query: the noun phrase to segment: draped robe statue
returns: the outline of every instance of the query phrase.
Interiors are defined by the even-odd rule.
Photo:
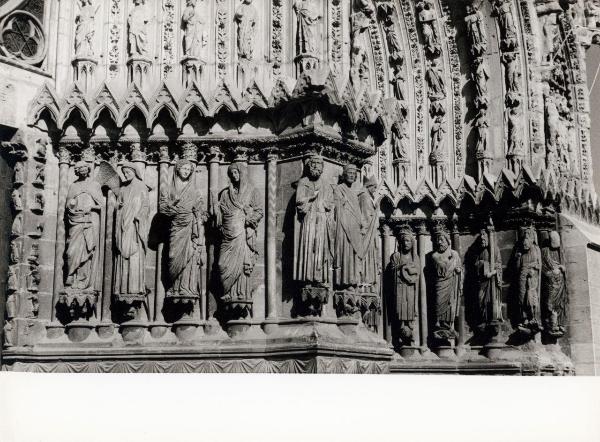
[[[566,316],[567,292],[566,269],[562,262],[560,236],[555,230],[550,233],[550,242],[549,247],[542,249],[542,312],[544,316],[544,323],[546,332],[557,337],[563,335]]]
[[[129,54],[131,57],[148,57],[148,24],[150,20],[146,7],[146,0],[135,0],[135,5],[128,17]]]
[[[165,194],[161,195],[160,202],[160,211],[169,218],[169,245],[168,272],[170,287],[167,293],[167,297],[187,299],[195,299],[199,298],[204,289],[203,256],[205,252],[205,239],[204,224],[208,218],[204,203],[196,178],[195,166],[190,160],[180,160],[176,165],[172,183]]]
[[[479,251],[475,260],[475,271],[477,276],[479,308],[479,325],[483,326],[502,321],[502,262],[500,252],[497,246],[492,232],[486,230],[482,230],[479,239]]]
[[[133,303],[145,302],[146,294],[145,271],[148,233],[149,229],[149,196],[148,189],[134,163],[125,163],[122,168],[125,179],[118,190],[115,229],[115,244],[116,252],[113,290],[118,301],[123,301],[133,306]],[[140,306],[135,306],[136,310]]]
[[[82,0],[80,12],[76,17],[75,42],[75,55],[79,57],[90,57],[94,56],[93,40],[95,33],[95,16],[99,6],[94,8],[92,0]]]
[[[484,20],[483,15],[476,5],[467,5],[467,16],[464,18],[467,26],[467,33],[471,44],[470,49],[472,54],[476,56],[480,56],[484,54],[487,48],[488,43],[487,32]]]
[[[182,19],[184,31],[184,53],[186,57],[190,57],[199,58],[201,54],[201,50],[204,44],[204,37],[203,29],[204,21],[200,13],[196,10],[197,0],[187,0],[185,9],[182,15]]]
[[[335,187],[336,213],[336,229],[334,263],[334,285],[336,289],[342,289],[355,288],[361,281],[360,275],[363,269],[363,260],[365,256],[365,249],[363,239],[366,223],[362,214],[357,193],[351,187],[357,177],[357,168],[353,165],[347,165],[341,178],[342,182]]]
[[[316,287],[329,287],[331,270],[333,266],[333,252],[335,229],[334,211],[335,205],[332,186],[324,181],[322,176],[323,170],[323,158],[318,156],[313,156],[307,160],[305,176],[299,180],[296,193],[296,206],[299,225],[299,230],[294,263],[294,280]]]
[[[462,264],[460,256],[455,250],[451,249],[451,242],[449,232],[441,230],[435,233],[435,249],[430,255],[430,263],[429,267],[430,279],[432,286],[434,301],[434,337],[438,339],[445,340],[454,339],[456,335],[454,328],[454,322],[457,315],[459,302],[462,291]]]
[[[234,163],[229,166],[228,173],[230,181],[230,186],[223,190],[219,196],[218,203],[213,209],[213,213],[216,219],[216,223],[220,230],[222,238],[219,254],[218,269],[223,290],[224,301],[252,301],[252,288],[250,284],[250,277],[253,271],[258,252],[257,245],[257,228],[263,216],[263,210],[260,206],[260,198],[258,192],[247,177],[247,166],[241,163]]]
[[[253,61],[256,31],[258,15],[256,8],[252,4],[254,0],[244,0],[242,4],[237,9],[235,15],[235,20],[238,25],[237,34],[237,40],[238,56],[240,60]]]
[[[99,268],[100,214],[103,197],[100,184],[90,178],[91,166],[84,162],[80,162],[75,165],[75,172],[78,178],[68,189],[66,202],[65,215],[67,224],[66,251],[67,274],[64,288],[82,293],[87,292],[97,292],[99,288]]]
[[[363,240],[365,252],[361,274],[361,284],[365,286],[365,290],[374,291],[375,286],[379,283],[379,279],[381,271],[380,261],[381,257],[378,234],[379,222],[379,207],[375,198],[378,186],[377,180],[373,177],[366,180],[365,187],[359,194],[359,203],[366,228]]]
[[[540,304],[539,289],[541,266],[542,266],[540,250],[536,242],[536,232],[534,228],[525,228],[522,232],[522,238],[515,254],[515,260],[517,280],[518,311],[519,309],[518,325],[519,329],[523,331],[529,330],[533,332],[537,332],[539,328],[539,316]]]
[[[294,7],[297,17],[297,55],[310,55],[318,57],[318,24],[322,17],[318,7],[313,0],[295,0]]]
[[[393,272],[393,276],[396,317],[399,322],[400,330],[399,330],[402,343],[409,346],[413,340],[413,330],[417,312],[418,294],[421,271],[421,264],[416,245],[415,237],[410,227],[406,226],[400,231],[399,242],[399,250],[392,255],[390,262],[390,268]]]

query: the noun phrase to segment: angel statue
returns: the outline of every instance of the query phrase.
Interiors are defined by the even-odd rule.
[[[115,258],[113,276],[113,290],[115,301],[123,303],[128,307],[124,319],[137,320],[145,320],[148,313],[146,299],[147,291],[145,281],[145,269],[149,223],[149,190],[142,177],[135,163],[126,162],[121,165],[122,176],[107,162],[102,162],[99,167],[98,179],[101,184],[107,186],[115,193],[117,200],[115,229]]]

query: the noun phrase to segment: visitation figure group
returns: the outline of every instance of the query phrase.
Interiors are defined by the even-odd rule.
[[[197,300],[204,291],[205,224],[211,220],[222,235],[217,268],[225,300],[246,299],[251,296],[250,278],[257,255],[256,230],[263,216],[257,191],[248,179],[246,166],[243,162],[230,164],[228,171],[230,185],[215,196],[208,212],[197,181],[196,164],[186,159],[176,162],[170,185],[160,189],[159,212],[168,219],[169,229],[167,274],[165,279],[168,284],[167,297],[182,300]],[[147,320],[147,304],[146,259],[150,221],[149,202],[149,191],[136,164],[128,162],[121,165],[122,179],[108,163],[102,163],[98,179],[91,179],[91,164],[79,161],[74,168],[77,178],[68,191],[65,216],[67,228],[65,292],[77,295],[84,293],[97,295],[101,287],[99,260],[100,240],[100,215],[103,209],[102,183],[108,185],[116,195],[114,234],[114,258],[112,292],[116,302],[125,303],[124,319]],[[67,302],[78,302],[79,296],[71,296]]]

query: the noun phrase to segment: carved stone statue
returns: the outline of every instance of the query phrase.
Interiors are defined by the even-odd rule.
[[[392,152],[394,160],[409,160],[408,129],[408,122],[407,118],[403,118],[400,122],[396,121],[392,126]]]
[[[358,88],[368,80],[369,75],[368,60],[367,53],[363,36],[364,32],[369,28],[371,21],[370,17],[362,11],[352,14],[351,19],[352,24],[351,33],[351,54],[350,58],[351,66],[350,70],[351,72],[351,79],[356,88]]]
[[[258,12],[253,4],[253,0],[243,0],[242,4],[237,9],[235,15],[235,20],[238,26],[237,31],[237,40],[238,56],[240,61],[252,62],[254,58],[254,51],[258,13]]]
[[[494,325],[502,321],[502,261],[493,230],[482,229],[479,238],[479,249],[475,261],[475,273],[477,276],[479,308],[478,320],[481,331],[485,331],[489,326]]]
[[[475,100],[477,108],[487,107],[488,103],[488,81],[490,77],[488,67],[486,62],[482,59],[478,59],[476,62],[476,67],[473,73],[473,80],[475,84],[476,92],[476,96]]]
[[[365,255],[363,237],[367,225],[361,211],[358,196],[352,187],[358,176],[357,166],[348,163],[344,168],[340,183],[335,188],[336,212],[336,227],[334,263],[334,280],[335,288],[343,290],[357,287],[360,282],[360,276],[363,266],[363,259]]]
[[[100,279],[99,265],[100,217],[101,208],[104,200],[99,183],[91,178],[91,166],[85,162],[78,162],[74,168],[77,179],[69,188],[66,201],[65,218],[68,227],[66,241],[66,253],[67,273],[64,287],[69,291],[81,293],[95,293],[100,289],[97,283]]]
[[[417,311],[419,288],[419,284],[421,272],[421,262],[417,251],[415,235],[409,226],[404,226],[399,229],[398,244],[398,249],[392,256],[390,262],[390,268],[393,272],[395,307],[395,314],[400,326],[399,334],[402,345],[411,345],[413,342],[413,333]]]
[[[195,165],[190,161],[186,159],[177,161],[172,182],[166,192],[161,195],[159,205],[160,212],[169,218],[169,240],[168,273],[169,287],[167,293],[167,297],[179,300],[194,301],[200,298],[205,286],[204,281],[204,273],[205,235],[204,224],[209,219],[196,177]]]
[[[446,154],[446,120],[444,115],[437,115],[432,123],[430,134],[430,142],[431,150],[429,158],[433,171],[434,182],[438,185],[445,179],[445,163],[447,155]]]
[[[478,57],[483,55],[487,49],[488,41],[487,32],[484,20],[483,15],[479,9],[479,5],[476,0],[475,0],[473,4],[467,5],[466,10],[467,14],[465,20],[467,27],[467,33],[470,41],[470,45],[469,49],[474,57]]]
[[[100,5],[94,8],[93,0],[81,0],[81,6],[80,11],[76,18],[75,22],[76,26],[75,31],[75,57],[91,57],[95,56],[94,49],[95,21],[95,17]]]
[[[247,175],[247,165],[238,162],[230,165],[228,169],[230,185],[221,192],[218,199],[218,204],[213,205],[212,212],[221,233],[221,243],[218,262],[218,271],[223,291],[223,300],[234,305],[240,306],[240,316],[245,317],[251,313],[252,289],[250,278],[258,255],[257,242],[257,229],[264,212],[260,204],[260,198],[258,192],[250,181]]]
[[[480,111],[474,123],[476,134],[476,155],[478,159],[488,157],[488,132],[489,126],[488,119],[485,112]]]
[[[405,76],[401,65],[399,61],[398,64],[393,66],[393,77],[390,81],[393,86],[394,97],[398,100],[405,100],[406,96],[405,87]]]
[[[441,52],[440,41],[437,26],[437,18],[433,0],[419,0],[416,5],[418,13],[418,18],[422,25],[422,32],[424,40],[425,49],[429,56],[438,56]]]
[[[502,56],[502,60],[505,67],[505,77],[507,92],[507,96],[510,101],[520,100],[518,99],[521,94],[521,79],[520,62],[515,53],[509,53]]]
[[[494,0],[493,6],[494,6],[493,10],[499,21],[501,32],[501,43],[504,50],[509,51],[515,50],[518,46],[517,27],[516,28],[515,18],[512,5],[512,0]]]
[[[427,61],[427,70],[425,76],[426,81],[428,86],[428,94],[431,100],[435,100],[442,99],[446,96],[445,83],[443,77],[444,74],[440,65],[437,61]]]
[[[148,57],[148,46],[149,42],[148,27],[151,18],[148,13],[146,5],[146,0],[134,0],[134,7],[130,13],[128,19],[129,52],[130,57]]]
[[[127,313],[128,319],[145,319],[140,316],[142,307],[147,307],[145,304],[147,291],[145,271],[146,263],[147,242],[149,227],[149,196],[148,189],[136,165],[128,162],[121,165],[124,179],[117,191],[117,203],[115,229],[115,245],[116,253],[114,269],[114,283],[113,288],[116,299],[131,307]]]
[[[190,57],[198,59],[201,58],[202,49],[206,44],[206,35],[203,28],[205,24],[205,22],[201,14],[196,10],[197,0],[186,0],[186,8],[185,8],[182,15],[182,21],[184,33],[184,53],[186,57]]]
[[[361,282],[366,290],[372,290],[379,282],[381,271],[381,257],[378,234],[379,228],[379,205],[377,199],[377,195],[379,184],[375,177],[370,177],[365,181],[364,188],[358,193],[359,203],[365,224],[364,237],[365,250]]]
[[[518,162],[519,166],[525,153],[524,149],[523,130],[523,115],[520,107],[507,109],[507,118],[508,140],[507,157],[512,164],[514,169]]]
[[[14,183],[17,184],[23,184],[24,182],[24,174],[25,176],[24,163],[22,162],[17,162],[14,167]]]
[[[540,300],[540,273],[542,268],[541,255],[540,250],[537,244],[537,234],[535,228],[531,227],[521,228],[521,239],[515,251],[515,261],[517,280],[516,282],[518,315],[516,319],[518,329],[527,334],[536,334],[539,330]]]
[[[319,54],[319,34],[318,27],[322,17],[319,7],[314,0],[295,0],[293,6],[295,12],[297,17],[297,34],[296,39],[297,51],[297,55],[309,55],[318,58]]]
[[[560,235],[555,231],[551,231],[549,235],[549,242],[548,247],[542,249],[542,293],[541,302],[545,333],[554,337],[561,337],[564,333],[564,326],[566,323],[566,312],[568,299],[567,292],[566,267],[563,263]]]
[[[12,192],[12,205],[14,210],[18,212],[23,210],[23,201],[22,196],[20,191],[16,189],[15,188]]]
[[[400,36],[397,29],[398,25],[397,18],[394,11],[394,5],[387,3],[379,4],[379,15],[381,18],[384,31],[386,35],[389,57],[392,64],[398,63],[403,64],[404,56]]]
[[[433,337],[443,343],[450,343],[456,336],[454,321],[457,316],[462,290],[462,262],[459,254],[451,248],[451,238],[449,232],[441,226],[436,226],[434,233],[434,251],[430,253],[429,274],[430,287],[432,292],[434,317],[433,322]]]
[[[45,177],[46,179],[45,172],[45,165],[37,165],[36,167],[35,176],[33,182],[34,185],[43,186],[45,183]]]
[[[334,218],[335,204],[332,186],[324,181],[322,176],[323,170],[323,161],[322,157],[315,155],[306,160],[305,174],[298,182],[296,194],[296,208],[300,229],[298,234],[297,249],[295,254],[294,279],[308,285],[316,287],[328,287],[330,283],[330,273],[333,266],[333,250],[335,230],[335,222]]]

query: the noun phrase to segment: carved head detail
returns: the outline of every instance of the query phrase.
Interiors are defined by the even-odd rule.
[[[80,161],[75,164],[74,169],[76,175],[82,180],[86,178],[90,175],[91,169],[90,165],[86,162],[82,161]]]
[[[404,254],[411,252],[414,246],[414,235],[410,232],[406,231],[400,234],[400,245],[401,249]]]
[[[344,168],[342,175],[342,181],[348,185],[351,186],[356,180],[358,175],[358,171],[357,167],[353,164],[347,164]]]
[[[123,164],[122,168],[122,172],[124,177],[124,181],[127,183],[131,182],[136,177],[141,180],[142,179],[140,174],[135,165],[135,164],[128,162],[127,162]]]
[[[435,240],[435,246],[438,253],[443,253],[447,251],[450,246],[450,236],[448,232],[442,231],[437,233]]]
[[[370,177],[365,183],[365,188],[367,189],[371,196],[375,196],[378,187],[378,183],[375,177]]]
[[[194,170],[194,166],[191,161],[183,159],[185,160],[179,160],[175,167],[175,170],[178,176],[184,181],[188,180],[192,174]]]
[[[307,160],[306,165],[306,172],[309,178],[313,180],[317,180],[322,175],[323,171],[324,163],[323,158],[317,155],[314,155]]]
[[[228,171],[228,175],[230,180],[233,185],[237,187],[241,187],[244,181],[245,165],[239,162],[237,163],[233,163],[229,166]]]
[[[489,243],[489,236],[488,232],[484,229],[483,228],[480,232],[480,238],[479,236],[480,245],[482,249],[486,249],[488,247]]]
[[[535,243],[535,230],[531,228],[526,228],[523,232],[522,245],[522,249],[526,252],[530,250],[531,248]]]
[[[187,0],[187,6],[190,7],[196,7],[197,3],[197,0]]]

